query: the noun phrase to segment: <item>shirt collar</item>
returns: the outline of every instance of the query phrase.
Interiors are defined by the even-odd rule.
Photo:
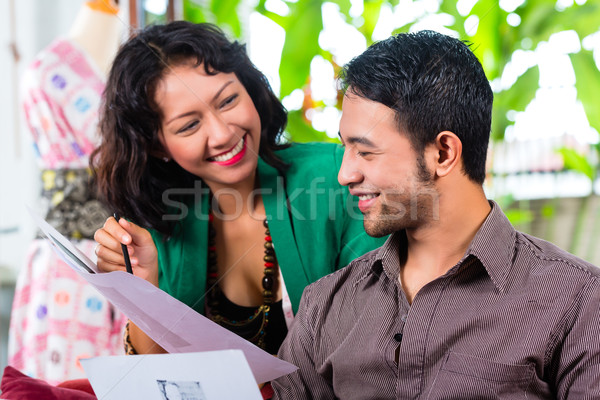
[[[387,275],[390,280],[398,282],[398,278],[400,273],[400,255],[405,253],[406,251],[407,240],[405,230],[397,231],[391,234],[383,245],[377,252],[374,265],[381,265],[385,274]]]
[[[498,204],[490,200],[491,210],[470,244],[465,254],[457,265],[461,265],[471,256],[476,257],[484,267],[497,289],[503,292],[505,288],[516,243],[516,231],[504,214]],[[400,250],[405,251],[407,241],[405,231],[393,232],[376,254],[375,261],[380,261],[384,271],[390,279],[397,280],[400,272]],[[376,262],[374,265],[380,264]]]
[[[484,222],[476,234],[464,256],[461,263],[470,255],[475,256],[482,264],[496,287],[502,292],[504,291],[510,270],[510,265],[512,261],[516,242],[516,231],[502,211],[498,204],[490,200],[491,210]]]

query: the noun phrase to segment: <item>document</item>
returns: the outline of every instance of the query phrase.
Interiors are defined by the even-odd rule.
[[[80,360],[82,365],[98,399],[109,400],[127,399],[164,400],[186,399],[207,400],[261,400],[262,396],[254,379],[249,366],[241,350],[223,350],[209,352],[178,354],[163,354],[98,357]]]
[[[101,273],[93,262],[44,220],[29,209],[29,211],[41,230],[49,239],[58,255],[81,276],[101,293],[116,307],[157,343],[170,353],[188,353],[225,350],[242,350],[257,383],[266,382],[295,371],[298,367],[277,358],[205,317],[145,280],[123,271],[115,271],[107,273]]]

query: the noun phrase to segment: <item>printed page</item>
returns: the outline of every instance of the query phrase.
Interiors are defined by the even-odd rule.
[[[158,354],[148,355],[97,357],[80,361],[97,397],[104,400],[130,399],[165,400],[186,399],[209,400],[260,400],[262,397],[242,350],[224,350],[209,352],[178,354]]]

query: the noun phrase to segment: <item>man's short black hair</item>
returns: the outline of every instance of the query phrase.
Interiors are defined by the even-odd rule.
[[[415,33],[397,34],[383,41],[375,43],[345,66],[340,75],[344,89],[364,98],[381,103],[394,110],[400,131],[406,134],[417,152],[422,153],[426,145],[433,142],[441,131],[452,131],[462,140],[464,172],[471,180],[481,184],[485,178],[485,164],[490,133],[493,93],[480,63],[468,44],[455,38],[432,31],[422,31]]]

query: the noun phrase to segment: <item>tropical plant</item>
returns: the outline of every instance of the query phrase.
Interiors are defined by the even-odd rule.
[[[304,89],[305,99],[302,109],[290,112],[290,130],[295,140],[324,140],[324,133],[314,131],[306,117],[307,109],[324,107],[320,103],[312,101],[308,87],[311,61],[318,55],[331,62],[335,71],[339,69],[334,54],[319,47],[319,36],[323,30],[322,8],[325,3],[336,3],[343,19],[363,35],[367,44],[373,43],[373,33],[381,16],[395,9],[395,15],[405,14],[414,16],[393,31],[406,32],[425,23],[432,15],[445,16],[445,28],[455,32],[460,38],[472,41],[476,53],[482,61],[487,75],[491,81],[498,80],[516,51],[532,51],[541,43],[549,40],[551,35],[566,30],[574,30],[581,40],[597,31],[600,0],[577,1],[545,0],[483,0],[478,1],[460,0],[424,0],[420,1],[364,0],[360,17],[351,15],[351,7],[357,2],[348,0],[278,0],[290,9],[284,16],[271,11],[267,6],[268,0],[261,0],[249,9],[245,0],[183,0],[184,19],[195,21],[208,21],[217,23],[238,38],[243,38],[246,15],[249,10],[259,12],[281,26],[286,33],[279,72],[281,81],[280,97],[284,98],[297,88]],[[510,87],[496,90],[492,134],[494,139],[502,139],[507,126],[512,124],[508,117],[510,111],[523,111],[534,97],[539,86],[539,71],[535,64],[522,73]],[[600,75],[591,50],[583,49],[570,55],[576,76],[576,85],[579,100],[583,103],[590,125],[600,132],[600,99],[597,95],[600,91]]]
[[[583,106],[589,125],[600,133],[600,73],[598,66],[599,54],[594,54],[594,46],[584,46],[585,41],[596,42],[595,48],[600,52],[600,32],[599,28],[600,0],[328,0],[257,0],[252,4],[247,0],[174,0],[182,2],[184,19],[197,22],[207,21],[218,24],[232,36],[243,41],[248,38],[248,14],[257,12],[279,25],[286,32],[279,70],[281,88],[279,94],[282,99],[300,88],[304,98],[301,108],[289,110],[288,132],[294,141],[334,140],[314,128],[307,116],[326,107],[324,103],[313,99],[310,88],[311,76],[311,63],[318,55],[331,64],[335,72],[339,71],[340,62],[332,52],[319,46],[319,39],[324,31],[324,8],[335,4],[343,21],[363,37],[366,46],[374,42],[374,31],[386,20],[396,24],[387,33],[407,32],[432,27],[431,20],[436,19],[435,25],[473,44],[474,51],[481,61],[494,89],[492,140],[502,141],[507,128],[513,124],[516,113],[524,110],[538,94],[540,74],[537,64],[524,65],[520,60],[551,40],[552,35],[569,31],[579,44],[568,51],[573,70],[578,99]],[[517,201],[511,193],[494,196],[514,224],[524,230],[554,241],[556,235],[565,229],[558,215],[567,203],[554,199]],[[594,241],[600,234],[600,224],[593,223],[600,218],[600,200],[593,192],[580,200],[579,206],[571,208],[573,226],[560,246],[589,259],[593,258],[590,249],[595,249]],[[590,146],[591,152],[583,153],[574,148],[558,148],[565,169],[579,172],[588,178],[593,185],[600,176],[600,143]],[[509,63],[518,65],[518,75],[506,80]],[[273,4],[288,12],[273,12]],[[338,96],[335,107],[341,109],[341,97]],[[586,223],[599,226],[590,230]],[[583,240],[589,234],[593,236],[589,241]]]

